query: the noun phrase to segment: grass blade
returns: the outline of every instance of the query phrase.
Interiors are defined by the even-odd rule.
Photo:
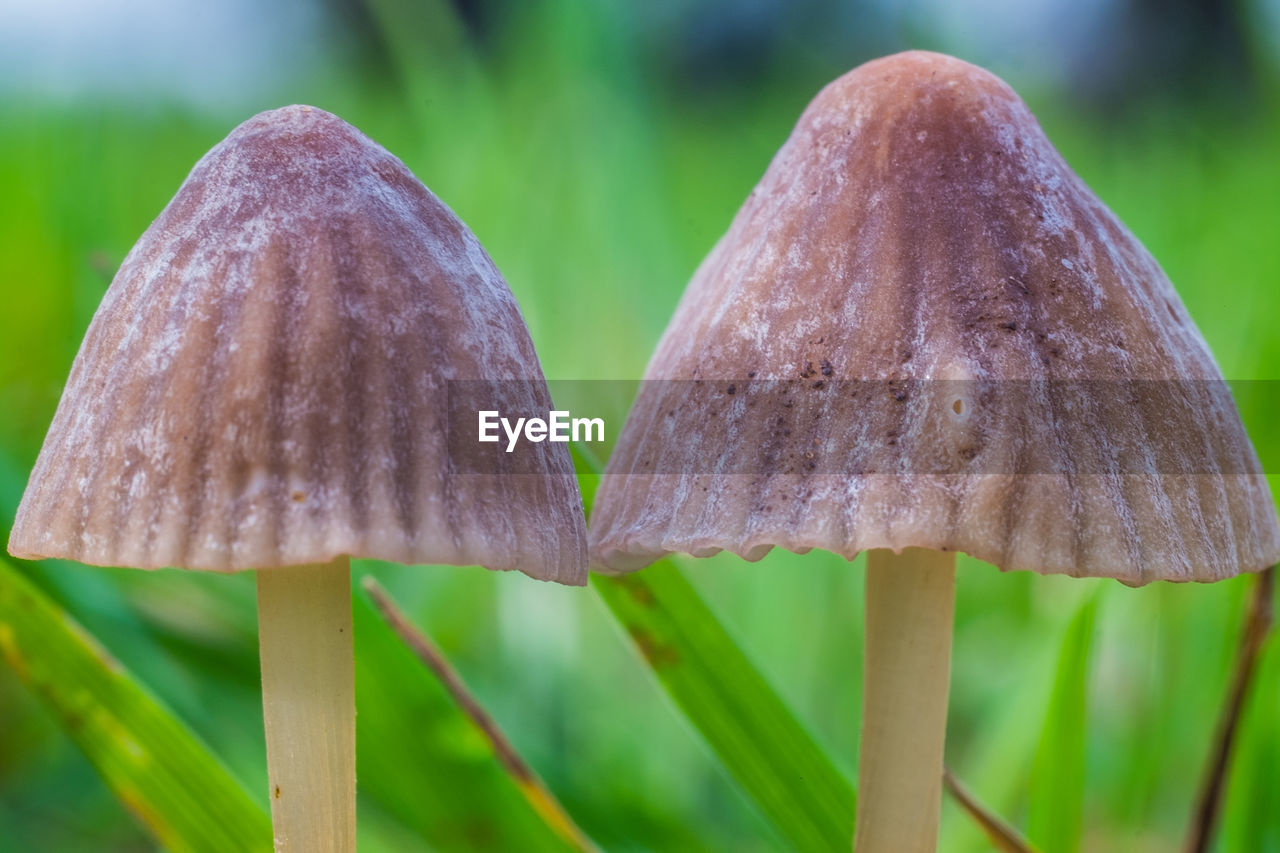
[[[362,584],[384,620],[402,641],[436,677],[462,711],[474,722],[492,746],[496,757],[530,805],[553,831],[573,849],[587,853],[594,853],[598,849],[578,826],[542,780],[518,752],[491,716],[470,692],[444,655],[424,633],[412,625],[386,592],[372,577],[366,577]]]
[[[1085,759],[1086,701],[1089,660],[1098,598],[1093,594],[1081,607],[1069,623],[1059,654],[1050,701],[1040,741],[1033,763],[1029,787],[1028,835],[1047,853],[1073,853],[1079,849],[1082,825]]]
[[[953,773],[949,768],[944,768],[943,779],[945,788],[958,803],[966,813],[970,815],[986,835],[993,848],[1001,853],[1040,853],[1019,834],[1015,828],[983,804]]]
[[[781,835],[800,851],[847,850],[852,843],[855,807],[855,789],[755,667],[671,560],[662,560],[639,572],[617,577],[594,574],[590,582],[679,708],[703,735],[730,774]],[[588,514],[602,467],[587,448],[576,443],[570,445]]]
[[[1204,853],[1209,850],[1221,804],[1227,769],[1242,709],[1255,673],[1258,658],[1274,622],[1272,599],[1275,587],[1275,567],[1270,567],[1257,578],[1230,685],[1214,739],[1214,748],[1207,764],[1196,803],[1192,825],[1186,845],[1187,853]]]
[[[412,652],[391,633],[367,600],[359,595],[353,603],[354,629],[358,651],[356,659],[358,781],[363,804],[367,799],[434,849],[534,853],[561,853],[574,849],[555,833],[532,807],[499,764],[492,744],[480,733],[439,682],[421,677],[421,665]]]
[[[851,845],[856,795],[852,786],[737,645],[675,565],[662,560],[641,572],[619,577],[593,575],[591,583],[680,709],[704,736],[730,774],[784,838],[801,851],[845,850]]]
[[[271,850],[271,828],[267,815],[200,740],[179,720],[163,707],[78,624],[7,562],[0,559],[0,652],[10,667],[55,715],[64,731],[78,744],[118,799],[160,846],[173,851]]]

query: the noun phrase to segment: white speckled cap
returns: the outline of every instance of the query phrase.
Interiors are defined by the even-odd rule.
[[[798,551],[820,547],[851,558],[865,548],[960,550],[1006,569],[1114,577],[1134,585],[1157,579],[1209,581],[1263,568],[1280,559],[1280,529],[1265,478],[1209,350],[1157,262],[1067,166],[1014,91],[987,71],[946,56],[912,51],[865,64],[829,85],[815,98],[720,242],[694,275],[648,367],[644,383],[597,493],[591,523],[592,559],[609,570],[630,571],[672,551],[704,556],[725,549],[754,560],[776,545]],[[783,390],[752,396],[754,382],[786,383]]]
[[[508,286],[473,234],[392,155],[337,117],[312,107],[292,106],[254,116],[198,162],[174,198],[126,257],[89,327],[18,512],[8,548],[15,556],[65,558],[98,565],[240,570],[326,562],[341,554],[410,563],[477,564],[571,584],[586,583],[585,525],[571,462],[563,445],[541,444],[519,473],[456,473],[447,451],[447,383],[451,380],[494,380],[494,409],[549,410],[552,406],[531,340]]]

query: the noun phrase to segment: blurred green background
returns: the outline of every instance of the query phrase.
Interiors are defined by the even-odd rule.
[[[297,101],[337,112],[398,155],[479,235],[519,299],[549,379],[637,378],[694,267],[718,238],[815,91],[861,61],[913,46],[947,51],[992,68],[1021,92],[1068,161],[1163,263],[1229,379],[1280,378],[1280,3],[1129,0],[1029,3],[696,1],[550,0],[517,3],[290,0],[277,4],[59,0],[37,6],[0,3],[0,525],[6,534],[80,339],[118,264],[200,155],[251,113]],[[1034,767],[1048,720],[1084,717],[1082,850],[1168,851],[1181,840],[1236,646],[1248,582],[1129,589],[1113,583],[1001,573],[982,563],[961,561],[947,761],[992,807],[1023,827],[1035,807]],[[356,574],[374,573],[433,636],[585,830],[607,850],[771,850],[784,848],[657,686],[595,595],[479,570],[356,564]],[[266,807],[253,578],[104,570],[51,562],[22,566],[219,753]],[[803,557],[777,552],[756,565],[725,558],[685,562],[689,575],[820,741],[850,773],[857,763],[863,566],[816,552]],[[126,851],[153,847],[38,701],[6,667],[0,670],[0,849]],[[416,799],[409,767],[416,749],[477,750],[470,733],[423,730],[422,745],[383,735],[378,721],[422,701],[412,682],[377,683],[398,650],[369,619],[356,639],[362,690],[388,708],[360,707],[362,850],[423,849],[414,816],[443,806]],[[1230,775],[1219,849],[1280,851],[1280,650],[1265,649]],[[1089,645],[1086,694],[1052,699],[1058,657],[1073,620]],[[1265,458],[1280,458],[1275,402],[1258,393],[1242,407],[1247,426]],[[987,849],[970,820],[946,804],[943,850]],[[440,849],[504,849],[496,833],[480,828]]]

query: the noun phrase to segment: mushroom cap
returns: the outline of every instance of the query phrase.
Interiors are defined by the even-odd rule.
[[[1021,99],[995,75],[951,57],[911,51],[868,63],[828,85],[812,102],[723,237],[697,271],[661,339],[596,496],[591,525],[593,561],[610,571],[630,571],[674,551],[705,557],[722,549],[756,560],[775,545],[798,551],[821,547],[850,558],[866,548],[959,550],[1003,568],[1115,578],[1134,585],[1157,579],[1209,581],[1270,566],[1280,557],[1280,528],[1261,468],[1209,349],[1156,261],[1060,158]]]
[[[527,329],[505,280],[470,230],[395,157],[336,116],[311,107],[290,106],[252,117],[204,156],[125,259],[90,324],[19,509],[8,547],[16,557],[59,557],[99,565],[227,571],[322,563],[341,555],[411,563],[477,564],[571,584],[586,583],[586,539],[581,500],[566,447],[544,443],[525,452],[520,472],[462,469],[449,451],[449,393],[455,382],[485,380],[495,409],[549,410],[552,403]]]

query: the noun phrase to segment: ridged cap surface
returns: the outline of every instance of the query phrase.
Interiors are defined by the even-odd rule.
[[[254,116],[198,162],[171,202],[126,257],[89,327],[18,512],[8,548],[18,557],[59,557],[98,565],[236,570],[325,562],[342,554],[408,563],[478,564],[572,584],[585,583],[586,541],[579,492],[564,445],[540,445],[542,471],[534,474],[455,472],[448,452],[446,402],[449,380],[494,380],[494,407],[546,411],[551,403],[527,329],[505,281],[470,230],[397,159],[339,118],[315,108],[292,106]]]
[[[704,556],[722,549],[756,560],[773,547],[827,549],[850,558],[863,549],[921,547],[962,551],[1007,569],[1113,577],[1134,585],[1157,579],[1209,581],[1270,566],[1280,557],[1280,531],[1265,479],[1211,353],[1155,260],[1066,165],[1015,92],[989,72],[944,55],[910,52],[867,63],[829,85],[816,97],[684,294],[646,372],[643,384],[596,497],[591,528],[593,561],[611,570],[632,570],[672,551]],[[1125,397],[1131,379],[1155,383],[1140,403]],[[768,379],[787,391],[751,397],[751,385]]]

